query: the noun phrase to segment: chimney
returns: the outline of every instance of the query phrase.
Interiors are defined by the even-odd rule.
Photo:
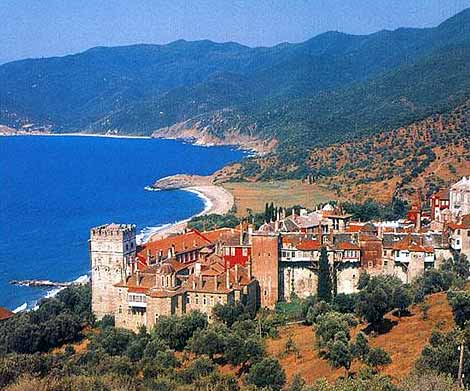
[[[239,278],[239,265],[237,264],[235,264],[235,283],[238,284]]]
[[[243,226],[241,221],[240,224],[240,233],[239,244],[242,245],[243,245]]]
[[[419,232],[421,229],[421,208],[417,211],[416,222],[415,227],[417,232]]]
[[[215,275],[214,278],[214,290],[217,291],[218,287],[217,275]]]
[[[171,248],[172,256],[173,257],[175,257],[176,253],[175,249],[175,245],[173,243]]]
[[[148,264],[152,263],[151,262],[151,252],[149,247],[147,247],[147,252],[146,252],[147,254],[146,255]]]
[[[248,227],[248,234],[249,244],[253,243],[252,242],[253,226],[253,224],[250,224]]]
[[[202,289],[203,287],[203,276],[201,272],[199,275],[199,288]]]
[[[276,220],[274,224],[274,228],[275,232],[278,232],[279,230],[279,220]]]
[[[252,264],[251,255],[248,259],[247,263],[246,264],[247,271],[248,275],[248,279],[251,280],[252,278]]]
[[[226,288],[229,289],[230,289],[230,269],[231,268],[227,267],[226,272]]]
[[[137,286],[140,286],[140,272],[138,269],[136,272],[136,282]]]
[[[196,262],[194,266],[194,273],[197,277],[198,276],[201,274],[201,263],[197,262]]]

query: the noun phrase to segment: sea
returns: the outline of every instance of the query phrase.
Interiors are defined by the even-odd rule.
[[[206,201],[195,193],[181,190],[163,191],[149,191],[144,189],[160,178],[180,173],[208,175],[229,163],[239,161],[245,156],[246,152],[230,147],[205,147],[174,140],[135,138],[119,138],[67,136],[15,136],[0,138],[0,305],[14,310],[20,308],[34,308],[40,299],[54,294],[57,290],[9,284],[13,280],[37,279],[64,282],[86,279],[90,269],[88,246],[89,231],[91,227],[111,222],[136,224],[141,240],[159,227],[189,218],[204,211]]]

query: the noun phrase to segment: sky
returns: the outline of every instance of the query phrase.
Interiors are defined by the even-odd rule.
[[[222,0],[195,0],[191,1],[171,0],[0,0],[0,63],[24,58],[45,57],[75,53],[97,46],[113,46],[140,43],[166,43],[179,39],[193,40],[208,39],[218,42],[234,41],[250,46],[270,46],[283,42],[301,42],[326,31],[334,30],[355,34],[365,34],[384,29],[395,29],[399,27],[432,27],[464,9],[470,7],[470,0]]]

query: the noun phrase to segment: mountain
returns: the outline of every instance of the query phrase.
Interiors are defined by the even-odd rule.
[[[435,113],[447,112],[462,104],[470,97],[470,8],[435,27],[423,29],[401,28],[394,31],[383,30],[369,35],[351,35],[338,32],[327,32],[302,43],[253,48],[233,43],[197,42],[178,41],[165,45],[138,45],[110,48],[100,47],[67,57],[17,61],[0,66],[0,123],[12,127],[48,128],[55,132],[73,131],[151,134],[177,137],[183,134],[203,134],[224,141],[236,142],[235,134],[240,135],[240,143],[244,136],[273,141],[269,145],[277,145],[267,165],[256,159],[247,162],[242,172],[260,177],[303,177],[311,171],[308,161],[312,148],[359,137],[367,137],[421,120]]]

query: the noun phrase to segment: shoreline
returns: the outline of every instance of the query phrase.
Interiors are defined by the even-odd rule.
[[[241,144],[233,143],[210,143],[200,142],[196,139],[191,139],[183,137],[154,137],[153,135],[147,136],[139,135],[117,134],[84,133],[83,132],[71,133],[66,133],[26,132],[16,132],[8,133],[0,131],[0,137],[36,136],[63,137],[90,137],[105,138],[128,139],[143,139],[168,140],[179,141],[185,144],[188,144],[203,148],[220,147],[228,147],[236,150],[240,150],[247,153],[247,157],[261,156],[264,154],[255,147],[245,147]]]
[[[85,133],[18,133],[6,134],[0,133],[0,137],[30,136],[53,137],[89,137],[108,138],[131,139],[154,139],[150,136],[129,135],[109,134]]]
[[[182,233],[187,228],[187,224],[192,218],[212,214],[224,214],[230,211],[234,204],[234,199],[233,195],[221,186],[213,185],[206,185],[202,186],[194,186],[184,187],[179,189],[196,195],[203,200],[205,206],[203,211],[186,219],[158,227],[152,232],[148,234],[148,238],[142,242],[144,243],[162,239],[171,235]],[[163,190],[152,190],[155,191],[165,191]]]

